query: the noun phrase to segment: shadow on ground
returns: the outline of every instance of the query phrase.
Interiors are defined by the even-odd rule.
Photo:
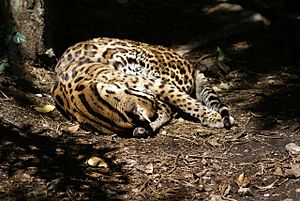
[[[59,37],[51,45],[59,54],[72,43],[93,37],[104,36],[126,38],[177,47],[188,44],[195,44],[185,56],[196,62],[207,53],[215,60],[215,52],[218,45],[225,54],[224,64],[230,68],[229,73],[223,73],[223,77],[215,77],[219,82],[234,83],[229,89],[220,93],[227,104],[231,106],[233,113],[239,124],[230,131],[207,129],[189,122],[181,121],[167,126],[153,139],[119,139],[106,144],[92,134],[81,136],[58,136],[56,129],[63,120],[51,116],[37,114],[32,108],[34,94],[41,91],[34,84],[42,81],[32,82],[31,77],[13,70],[10,75],[0,79],[1,100],[0,144],[1,161],[0,168],[0,199],[17,200],[30,198],[34,200],[59,200],[63,198],[71,200],[93,199],[98,200],[144,200],[148,199],[175,200],[207,199],[212,194],[221,194],[220,189],[230,185],[229,195],[239,200],[262,200],[267,193],[279,194],[283,199],[292,196],[297,199],[297,194],[294,190],[299,178],[290,178],[284,174],[273,175],[278,164],[282,170],[288,169],[294,159],[285,151],[285,145],[292,141],[299,142],[297,135],[299,131],[299,94],[299,28],[294,27],[295,21],[284,17],[277,21],[273,15],[270,25],[249,21],[255,12],[247,10],[213,10],[219,5],[219,1],[204,1],[200,4],[196,1],[187,2],[179,1],[166,2],[162,1],[116,1],[109,3],[100,0],[95,7],[92,0],[83,5],[80,1],[54,1],[46,1],[51,4],[50,11],[60,4],[61,20],[49,19],[47,29],[53,31],[53,37]],[[279,185],[274,188],[263,191],[252,188],[253,196],[241,196],[237,193],[238,187],[233,181],[243,171],[252,177],[252,183],[265,187],[278,178],[289,185]],[[87,165],[86,160],[91,156],[97,156],[106,160],[112,170],[107,174],[102,174]],[[141,164],[145,166],[151,163],[155,165],[153,174],[146,174],[138,168]],[[52,78],[47,78],[44,92],[49,92]],[[126,168],[115,161],[122,159],[131,166]],[[40,71],[40,79],[52,73]],[[46,123],[52,122],[51,128],[42,125]],[[122,147],[120,153],[114,145]],[[116,157],[108,157],[113,151]],[[38,127],[35,132],[30,127]],[[63,23],[56,27],[57,22]],[[217,64],[216,70],[221,71]],[[260,176],[256,172],[263,172]],[[261,171],[264,166],[267,170]],[[247,122],[248,116],[251,121]]]
[[[116,149],[112,148],[93,148],[93,144],[78,144],[70,138],[52,138],[46,135],[46,130],[39,133],[30,133],[25,130],[7,125],[5,127],[1,121],[1,143],[0,147],[1,157],[1,180],[0,199],[30,199],[35,198],[38,200],[55,200],[68,196],[71,200],[76,199],[82,200],[88,197],[98,200],[118,200],[119,196],[126,192],[119,187],[128,183],[127,179],[121,171],[121,167],[112,162],[115,158],[108,158],[104,155]],[[89,156],[96,156],[105,160],[110,166],[110,173],[103,177],[103,181],[96,180],[91,173],[94,170],[85,163]],[[7,179],[11,177],[16,178],[12,183]],[[119,174],[119,177],[113,177],[112,174]]]

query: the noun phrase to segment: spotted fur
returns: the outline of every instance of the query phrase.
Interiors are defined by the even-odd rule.
[[[171,119],[173,115],[172,108],[176,108],[200,120],[201,124],[211,127],[224,127],[228,129],[233,126],[233,119],[229,114],[228,108],[221,102],[216,94],[209,86],[203,74],[196,69],[185,59],[172,50],[161,46],[154,46],[147,44],[133,41],[108,38],[98,38],[78,43],[66,50],[55,67],[56,81],[52,92],[58,108],[64,113],[85,127],[91,128],[103,133],[115,133],[132,131],[134,135],[142,135],[154,132]],[[196,99],[191,97],[195,94]]]

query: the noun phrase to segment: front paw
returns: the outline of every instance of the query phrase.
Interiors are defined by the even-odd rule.
[[[151,128],[147,129],[143,127],[136,127],[133,131],[133,136],[136,137],[146,137],[152,134],[153,132],[153,130]]]
[[[212,128],[224,128],[224,124],[222,118],[220,114],[213,110],[209,110],[209,112],[205,113],[203,116],[201,121],[202,125]]]

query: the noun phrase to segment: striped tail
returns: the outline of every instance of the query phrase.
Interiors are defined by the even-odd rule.
[[[234,121],[232,117],[230,117],[229,111],[226,105],[222,104],[219,98],[213,89],[209,87],[204,87],[200,93],[196,93],[197,99],[202,101],[205,106],[216,111],[221,115],[224,125],[224,126],[226,129],[230,129],[233,125],[233,121]]]
[[[197,70],[196,69],[195,76],[195,90],[197,99],[201,101],[207,107],[216,111],[221,115],[223,122],[224,126],[226,129],[230,129],[233,125],[234,123],[234,119],[230,116],[229,111],[227,106],[222,103],[221,102],[219,98],[215,92],[212,88],[208,86],[208,82],[203,73],[201,73]]]

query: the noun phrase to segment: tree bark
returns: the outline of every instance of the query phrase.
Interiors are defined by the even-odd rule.
[[[44,0],[4,0],[0,6],[0,10],[3,16],[4,22],[4,29],[8,30],[15,27],[16,31],[22,34],[26,37],[26,41],[22,43],[18,44],[11,42],[7,45],[7,54],[9,58],[12,68],[20,67],[24,61],[29,60],[35,61],[38,55],[44,54],[45,50],[44,41],[43,35],[45,26],[44,19]]]

